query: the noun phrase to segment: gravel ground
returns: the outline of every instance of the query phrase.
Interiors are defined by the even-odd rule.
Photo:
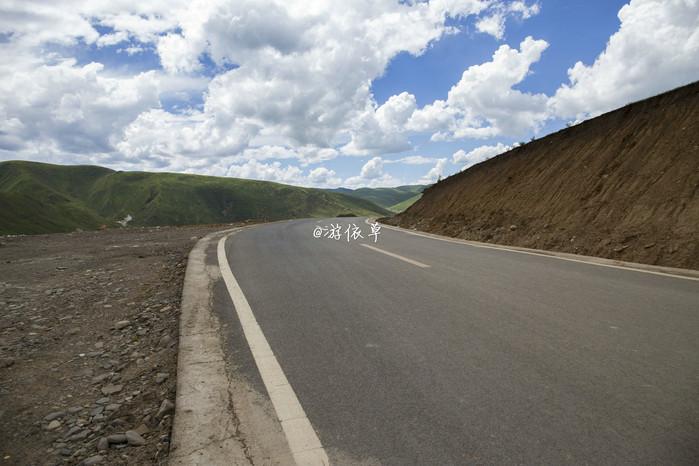
[[[63,234],[11,237],[0,237],[0,464],[15,465],[97,464],[166,464],[175,397],[179,307],[187,254],[198,238],[223,226],[194,226],[188,227],[137,228]]]

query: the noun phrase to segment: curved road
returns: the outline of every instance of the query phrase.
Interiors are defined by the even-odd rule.
[[[261,225],[239,231],[227,239],[225,254],[260,327],[333,464],[699,464],[699,281],[449,242],[382,228],[376,242],[367,236],[371,229],[362,219],[312,219]],[[313,238],[314,227],[356,223],[365,238],[358,240]],[[260,380],[254,364],[242,364],[240,369],[253,380]]]

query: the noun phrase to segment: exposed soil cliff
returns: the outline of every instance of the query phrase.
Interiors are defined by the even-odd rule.
[[[473,240],[576,253],[660,265],[699,269],[699,82],[635,103],[519,147],[448,178],[426,190],[422,198],[406,211],[387,220],[391,224]]]

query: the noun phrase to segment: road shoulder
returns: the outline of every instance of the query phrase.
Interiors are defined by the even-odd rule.
[[[245,380],[235,374],[235,363],[226,349],[225,324],[214,309],[214,291],[221,275],[217,262],[209,259],[220,238],[235,230],[230,229],[209,235],[198,242],[190,253],[183,291],[179,349],[176,412],[173,428],[169,465],[285,464],[291,458],[278,422],[269,406],[269,401]]]
[[[699,270],[686,269],[630,262],[598,257],[581,255],[556,251],[527,248],[523,247],[480,242],[445,236],[386,224],[380,222],[382,227],[412,235],[442,241],[484,248],[500,250],[523,254],[529,254],[569,261],[633,271],[692,280],[699,280]],[[367,223],[373,221],[377,219],[367,219]]]

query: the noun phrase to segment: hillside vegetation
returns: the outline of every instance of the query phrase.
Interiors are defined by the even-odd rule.
[[[341,193],[354,197],[367,200],[393,212],[401,212],[411,205],[420,198],[422,191],[428,186],[424,185],[406,185],[390,188],[360,188],[356,189],[340,188],[330,190],[328,191]]]
[[[404,212],[386,221],[402,226],[473,240],[577,253],[652,264],[699,269],[699,82],[635,103],[519,147],[448,178],[426,190],[421,199]]]
[[[341,215],[373,216],[386,215],[388,211],[366,200],[318,189],[298,187],[263,181],[169,173],[121,172],[94,166],[64,166],[32,162],[10,161],[0,163],[0,234],[29,234],[71,231],[77,229],[95,229],[103,225],[118,226],[116,222],[129,215],[134,218],[129,224],[142,226],[223,223],[252,219],[271,220],[311,217],[329,217]]]
[[[399,213],[404,211],[416,202],[422,197],[422,193],[419,193],[396,204],[389,206],[388,209],[389,210],[396,213]]]

